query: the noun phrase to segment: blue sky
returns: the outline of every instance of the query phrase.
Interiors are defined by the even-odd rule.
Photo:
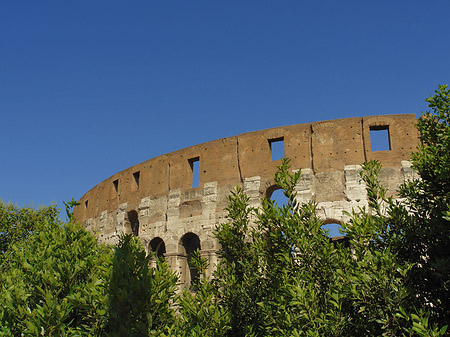
[[[78,198],[102,180],[123,169],[158,155],[200,143],[245,132],[278,126],[340,118],[380,114],[419,113],[427,109],[424,100],[442,83],[450,83],[449,1],[150,1],[3,1],[0,5],[0,95],[1,133],[0,198],[24,206],[45,204]]]

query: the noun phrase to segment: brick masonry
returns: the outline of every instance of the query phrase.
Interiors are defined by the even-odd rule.
[[[284,155],[291,159],[291,170],[302,170],[302,177],[296,188],[298,201],[313,200],[318,204],[318,215],[329,224],[347,220],[344,212],[367,204],[365,188],[359,177],[360,164],[371,159],[379,160],[383,167],[379,178],[393,196],[401,183],[415,176],[408,161],[411,152],[415,150],[418,143],[417,132],[415,128],[416,118],[414,114],[403,114],[341,119],[281,127],[246,133],[193,146],[154,158],[126,169],[101,182],[89,191],[79,200],[80,205],[75,208],[75,217],[89,230],[95,233],[101,242],[115,243],[121,233],[134,233],[138,235],[147,251],[156,250],[165,256],[173,269],[179,273],[181,283],[187,285],[195,274],[189,267],[187,261],[192,250],[200,246],[202,255],[213,265],[216,261],[218,245],[212,234],[216,225],[226,220],[227,195],[236,186],[241,186],[248,195],[252,206],[256,206],[276,188],[273,178],[280,160],[272,161],[270,142],[284,140]],[[387,129],[390,149],[383,151],[371,151],[371,130]],[[194,161],[199,163],[198,186],[192,187]]]

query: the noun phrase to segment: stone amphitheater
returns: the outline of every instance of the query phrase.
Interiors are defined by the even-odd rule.
[[[343,212],[367,204],[365,187],[359,176],[360,164],[371,159],[379,160],[383,166],[379,177],[390,195],[394,195],[399,185],[414,175],[408,160],[411,152],[415,150],[418,143],[415,114],[401,114],[339,119],[312,123],[286,126],[251,132],[207,142],[153,158],[117,173],[100,183],[85,194],[74,211],[75,217],[89,230],[95,233],[101,242],[115,243],[122,233],[132,233],[139,237],[146,249],[166,258],[172,269],[179,274],[181,284],[188,286],[195,272],[189,267],[188,260],[193,250],[200,249],[201,256],[208,260],[211,266],[217,261],[218,244],[212,234],[216,225],[226,220],[227,195],[239,184],[250,197],[251,206],[258,206],[263,197],[269,197],[278,188],[275,184],[273,178],[281,159],[273,157],[273,148],[281,146],[284,156],[291,158],[291,170],[301,170],[302,176],[296,188],[298,201],[312,200],[318,204],[318,215],[327,223],[338,223],[347,219]],[[371,138],[379,133],[387,137],[385,150],[372,150]]]

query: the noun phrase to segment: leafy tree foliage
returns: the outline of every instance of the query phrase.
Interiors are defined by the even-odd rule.
[[[59,212],[55,204],[47,207],[42,207],[37,210],[30,208],[20,208],[10,202],[6,204],[0,201],[0,259],[3,258],[3,254],[7,252],[10,246],[16,242],[22,242],[26,240],[29,235],[33,233],[37,225],[45,221],[53,223],[59,222],[57,221]]]
[[[110,255],[107,247],[100,246],[92,235],[73,222],[69,222],[61,226],[51,212],[49,217],[33,222],[33,233],[29,235],[26,241],[17,240],[9,247],[7,256],[1,267],[0,320],[5,336],[36,336],[40,335],[51,336],[91,335],[100,330],[106,312],[104,308],[105,290],[105,273]],[[30,223],[36,219],[31,211]],[[26,216],[22,216],[20,221],[27,222]]]
[[[157,332],[162,333],[172,325],[175,319],[174,311],[169,307],[174,298],[177,278],[168,268],[164,260],[158,260],[156,268],[150,268],[150,261],[151,255],[147,256],[138,238],[132,235],[125,235],[119,239],[119,243],[114,250],[108,293],[108,323],[106,329],[106,336],[148,336]]]
[[[365,165],[365,180],[372,183],[369,189],[373,201],[371,216],[365,209],[354,213],[350,222],[342,225],[347,234],[350,246],[333,243],[322,228],[323,224],[315,215],[315,205],[311,203],[301,205],[296,202],[294,188],[301,173],[288,173],[288,161],[284,160],[274,180],[284,191],[288,199],[288,205],[277,207],[271,200],[264,200],[261,209],[251,209],[248,205],[248,198],[239,189],[231,195],[228,209],[230,221],[219,226],[216,234],[221,244],[221,260],[212,283],[218,305],[225,308],[230,316],[228,336],[295,336],[392,335],[399,336],[420,335],[424,336],[437,335],[446,332],[428,324],[428,313],[408,306],[408,289],[406,282],[411,267],[410,263],[400,261],[388,246],[384,245],[382,235],[388,233],[386,217],[382,215],[380,194],[383,190],[376,178],[379,164],[371,163]],[[256,217],[256,226],[251,225],[252,216]],[[421,333],[412,329],[416,326],[420,327]]]
[[[230,197],[229,222],[217,227],[216,235],[221,245],[221,261],[210,283],[203,281],[199,289],[212,288],[217,306],[210,310],[216,312],[225,309],[228,314],[226,336],[331,336],[354,335],[393,336],[440,336],[446,333],[450,310],[450,226],[449,188],[450,184],[450,94],[447,86],[441,86],[427,101],[434,112],[425,114],[419,119],[418,128],[421,144],[412,157],[413,166],[422,178],[404,184],[399,192],[403,199],[401,203],[386,197],[386,191],[378,180],[379,162],[363,163],[363,178],[367,187],[369,207],[353,211],[350,222],[341,224],[347,239],[347,245],[330,242],[322,228],[323,223],[315,216],[314,203],[299,205],[295,199],[294,188],[300,173],[289,173],[286,160],[280,168],[274,180],[289,199],[287,206],[277,207],[272,201],[264,200],[260,209],[253,209],[248,206],[248,199],[239,188]],[[197,325],[205,329],[211,326],[208,321],[196,319]]]
[[[402,260],[412,263],[412,268],[408,284],[413,288],[413,299],[419,305],[424,305],[428,307],[432,314],[431,320],[446,325],[450,320],[450,186],[450,91],[447,85],[439,86],[432,96],[426,99],[432,111],[422,115],[417,124],[420,141],[419,150],[413,153],[412,158],[413,167],[421,177],[403,185],[400,190],[400,195],[406,200],[402,203],[391,204],[391,208],[389,225],[391,234],[389,244]]]
[[[149,259],[138,240],[130,236],[122,237],[118,246],[114,249],[99,244],[94,236],[72,221],[62,225],[52,213],[47,217],[35,221],[34,213],[30,212],[32,216],[27,221],[26,212],[19,210],[22,222],[33,221],[33,231],[21,240],[17,239],[10,246],[1,263],[0,304],[0,336],[147,336],[154,333],[167,331],[175,322],[175,312],[171,309],[176,285],[176,278],[163,260],[158,261],[156,268],[149,268]],[[74,201],[67,203],[69,209],[74,206]],[[73,219],[69,210],[69,219]]]
[[[171,332],[171,336],[199,336],[205,336],[218,337],[225,336],[229,329],[230,317],[229,313],[218,301],[215,295],[215,292],[211,282],[205,281],[205,273],[207,266],[206,260],[201,259],[197,251],[193,257],[193,263],[202,276],[201,279],[196,280],[196,284],[194,284],[195,292],[189,291],[184,291],[178,299],[178,306],[179,318]]]

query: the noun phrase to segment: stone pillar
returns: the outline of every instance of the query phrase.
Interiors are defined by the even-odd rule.
[[[206,259],[206,260],[208,264],[208,268],[206,272],[206,276],[207,278],[211,278],[214,271],[219,261],[218,254],[217,256],[216,250],[201,250],[200,253],[201,258]]]
[[[301,176],[294,189],[296,193],[296,199],[300,204],[309,202],[314,199],[314,179],[313,181],[314,176],[313,172],[310,168],[306,168],[301,170]]]
[[[181,193],[179,189],[176,189],[169,192],[167,210],[167,219],[168,225],[170,228],[170,223],[179,221],[179,209],[181,201]]]
[[[366,187],[365,183],[361,178],[360,173],[362,169],[361,165],[347,165],[344,167],[345,185],[345,190],[344,192],[349,202],[350,201],[359,202],[366,199]]]
[[[417,172],[412,169],[412,163],[409,161],[403,160],[405,161],[401,161],[402,171],[404,178],[404,180],[405,182],[416,179],[419,179],[420,177],[417,173]]]
[[[138,207],[138,215],[140,227],[140,231],[145,233],[146,227],[148,226],[149,222],[149,216],[150,216],[149,212],[150,204],[151,200],[150,197],[144,197],[146,198],[142,198],[140,203]]]
[[[202,215],[205,221],[209,223],[215,223],[216,212],[217,190],[217,181],[213,182],[208,182],[204,184],[202,202]]]
[[[244,185],[243,190],[250,199],[249,201],[249,205],[250,207],[254,207],[256,208],[261,206],[260,194],[260,190],[261,180],[260,176],[256,176],[252,177],[246,178],[244,180]]]
[[[98,227],[99,233],[99,240],[103,243],[106,239],[105,235],[105,231],[108,225],[107,220],[107,210],[106,210],[102,212],[101,212],[99,224],[99,229]]]
[[[190,280],[189,271],[187,260],[187,257],[179,254],[173,253],[165,253],[165,257],[168,262],[170,269],[176,273],[178,277],[178,290],[181,291],[186,285],[188,280]]]
[[[117,236],[122,234],[124,233],[128,234],[129,233],[126,227],[127,223],[127,216],[126,212],[127,208],[127,203],[124,203],[120,204],[118,209],[117,212],[117,221],[116,225],[115,232]]]

